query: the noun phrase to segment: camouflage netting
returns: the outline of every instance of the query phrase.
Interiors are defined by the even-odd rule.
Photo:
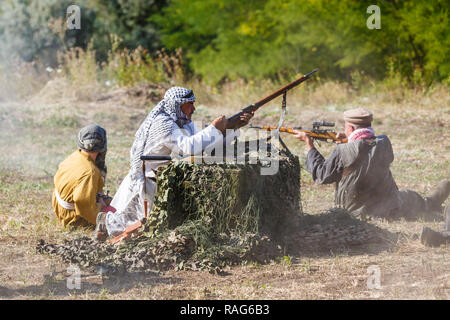
[[[356,218],[344,209],[337,208],[333,208],[321,214],[311,215],[306,214],[301,217],[299,222],[299,226],[295,232],[287,234],[284,240],[284,247],[286,251],[292,254],[314,254],[346,252],[357,252],[362,251],[367,252],[375,249],[376,251],[388,249],[397,242],[397,235],[380,228],[373,224],[360,220]]]
[[[122,242],[118,245],[111,245],[107,243],[100,243],[86,237],[73,240],[57,245],[47,243],[41,239],[36,249],[40,253],[46,253],[60,256],[67,263],[74,263],[86,268],[100,268],[103,273],[110,273],[164,271],[173,269],[178,270],[205,270],[215,273],[221,273],[226,265],[237,264],[246,261],[255,261],[264,263],[280,255],[280,248],[267,237],[254,234],[249,234],[237,236],[220,234],[213,236],[210,221],[189,221],[173,230],[169,230],[154,237],[143,234]]]
[[[273,165],[273,163],[259,161],[255,164],[218,163],[211,164],[184,162],[174,162],[159,170],[157,175],[158,192],[155,196],[154,206],[146,225],[146,232],[115,246],[97,243],[87,238],[76,239],[59,245],[48,244],[41,240],[37,248],[39,252],[60,255],[65,262],[78,264],[85,267],[100,266],[109,270],[143,271],[176,269],[207,270],[213,272],[221,272],[225,266],[250,261],[263,263],[281,255],[279,239],[295,226],[301,213],[299,206],[300,200],[300,167],[298,158],[287,152],[281,152],[277,159],[279,169],[275,175],[261,175],[261,168]]]
[[[287,229],[295,225],[301,212],[299,207],[300,199],[300,165],[297,157],[282,156],[278,160],[279,168],[277,173],[273,175],[261,175],[260,171],[263,164],[235,164],[231,163],[213,164],[200,164],[185,162],[172,163],[158,172],[158,183],[159,191],[155,199],[154,207],[149,218],[149,225],[151,232],[156,233],[171,229],[182,224],[186,221],[195,221],[207,218],[211,220],[211,226],[215,233],[236,234],[243,234],[250,233],[266,235],[275,240],[286,233]]]
[[[282,255],[282,246],[285,254],[329,250],[385,241],[387,236],[378,228],[353,218],[343,210],[332,210],[324,214],[315,216],[302,214],[300,207],[300,167],[298,158],[283,150],[279,159],[279,171],[274,175],[261,175],[260,170],[269,163],[245,164],[224,163],[220,164],[201,164],[185,162],[174,162],[158,171],[158,189],[153,208],[146,225],[146,232],[115,245],[98,243],[88,238],[80,238],[57,245],[40,242],[37,247],[38,252],[59,255],[66,263],[75,263],[83,267],[96,267],[108,272],[162,271],[171,269],[204,270],[217,273],[222,272],[225,266],[252,261],[264,263]]]

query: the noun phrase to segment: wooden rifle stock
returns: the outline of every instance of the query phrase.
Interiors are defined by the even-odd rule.
[[[307,133],[311,138],[319,140],[331,140],[335,142],[345,143],[349,142],[347,138],[337,138],[337,136],[335,132],[326,130],[304,129],[300,127],[280,127],[279,131],[282,132],[291,134],[295,134],[294,130],[301,131]],[[250,127],[253,128],[270,131],[274,130],[278,130],[276,126],[263,126],[259,127],[255,126]]]
[[[229,124],[227,128],[236,128],[237,123],[239,122],[239,117],[244,113],[257,111],[255,110],[259,109],[263,105],[267,103],[291,89],[297,86],[308,79],[314,73],[318,71],[318,69],[314,69],[314,70],[305,75],[298,79],[290,83],[278,90],[266,97],[253,104],[246,107],[239,112],[235,114],[227,119]]]

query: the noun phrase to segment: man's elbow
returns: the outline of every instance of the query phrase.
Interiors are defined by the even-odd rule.
[[[325,180],[321,179],[316,177],[317,178],[313,178],[314,183],[318,185],[326,184]]]
[[[314,183],[319,185],[330,184],[334,182],[330,177],[326,177],[313,173],[312,176]]]

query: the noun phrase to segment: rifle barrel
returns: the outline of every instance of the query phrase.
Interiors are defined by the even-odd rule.
[[[173,160],[173,158],[169,156],[161,156],[152,155],[148,156],[141,156],[140,159],[142,160],[159,161],[167,161]]]
[[[301,83],[305,81],[314,73],[318,71],[318,69],[314,69],[314,70],[305,75],[298,79],[290,83],[278,90],[266,97],[255,103],[254,106],[258,108],[259,107],[267,103],[277,97],[283,94],[284,92],[289,90],[293,88]]]
[[[240,116],[242,113],[250,111],[254,111],[258,109],[258,108],[272,100],[281,95],[285,92],[291,89],[305,81],[314,73],[318,71],[318,69],[317,68],[296,80],[290,83],[278,90],[266,97],[253,104],[248,106],[240,111],[229,118],[226,120],[232,120]]]

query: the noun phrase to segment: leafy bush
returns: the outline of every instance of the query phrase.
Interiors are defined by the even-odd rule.
[[[350,79],[353,71],[358,70],[374,78],[382,79],[388,73],[387,62],[393,59],[401,76],[413,80],[422,77],[428,81],[446,79],[450,74],[450,32],[447,1],[433,0],[421,3],[414,1],[381,1],[377,3],[381,11],[381,29],[368,29],[366,23],[369,16],[366,12],[369,3],[361,1],[291,0],[230,1],[214,0],[174,0],[158,14],[151,18],[161,26],[163,44],[172,49],[180,47],[184,49],[194,72],[215,83],[224,79],[278,77],[287,74],[305,73],[318,66],[326,77]]]
[[[161,48],[158,29],[154,22],[149,21],[149,17],[158,12],[167,4],[167,0],[99,0],[91,4],[97,11],[97,15],[95,35],[97,45],[96,49],[99,53],[98,58],[103,61],[107,59],[108,51],[111,47],[111,39],[108,34],[114,34],[119,36],[123,40],[120,48],[126,48],[133,50],[139,47],[145,48],[149,53],[154,53]]]
[[[82,17],[82,26],[80,30],[66,30],[65,24],[66,20],[67,8],[74,3],[69,0],[41,0],[37,1],[29,0],[16,0],[12,1],[2,1],[0,4],[0,54],[5,58],[14,55],[19,55],[24,61],[38,61],[45,65],[55,66],[57,61],[57,52],[63,48],[80,47],[86,48],[94,32],[95,11],[88,6],[88,0],[83,0],[77,1],[77,5],[80,6]]]
[[[134,50],[125,49],[121,50],[118,49],[121,42],[117,36],[113,36],[114,42],[113,40],[112,50],[109,52],[107,62],[103,63],[103,70],[107,78],[117,82],[121,86],[133,85],[143,82],[157,83],[164,82],[168,80],[162,61],[159,59],[153,59],[148,51],[139,46],[139,47]]]

